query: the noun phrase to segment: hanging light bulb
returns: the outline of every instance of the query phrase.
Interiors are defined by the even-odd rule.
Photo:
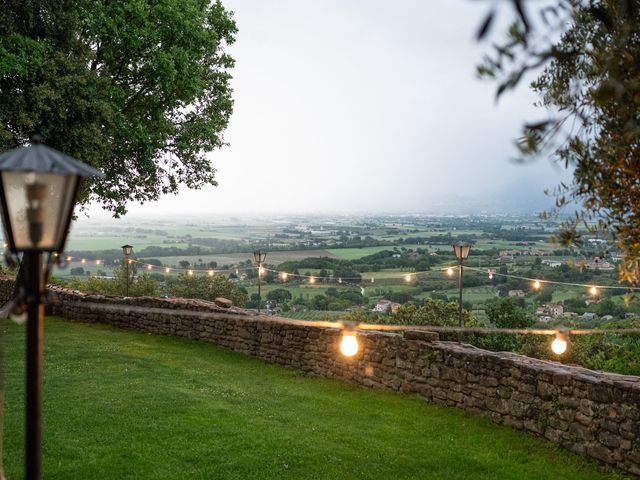
[[[101,264],[101,260],[96,260],[96,265],[100,265]]]
[[[488,276],[490,280],[493,279],[493,272],[490,270],[488,270]]]
[[[287,281],[288,277],[288,273],[286,272],[282,272],[281,274],[281,278],[283,281]]]
[[[208,273],[208,274],[210,277],[214,276],[214,272],[213,270],[209,270]]]
[[[235,269],[235,274],[238,275],[239,274],[239,270],[237,269]]]
[[[150,264],[148,265],[147,266],[147,270],[152,270],[152,265]]]
[[[453,270],[450,266],[446,271],[448,276],[452,276],[453,274]]]
[[[539,280],[536,279],[533,283],[533,287],[535,290],[539,290],[541,288],[541,284]]]
[[[84,259],[81,259],[81,263],[84,264],[86,263],[86,259],[82,258]]]
[[[557,332],[555,338],[551,344],[551,349],[555,355],[561,355],[566,352],[567,346],[567,334],[563,332]]]
[[[165,272],[168,273],[170,272],[170,268],[168,266],[166,269],[165,267]]]
[[[596,286],[592,286],[589,291],[592,296],[596,296],[598,294],[598,290]]]
[[[338,283],[341,284],[342,284],[342,278],[338,278]]]
[[[191,276],[194,274],[193,270],[188,270],[188,275]]]
[[[371,279],[371,283],[375,283],[375,280],[373,276]]]
[[[343,355],[347,357],[351,357],[357,354],[359,349],[359,346],[356,334],[351,328],[348,328],[343,331],[342,337],[340,345],[340,350]]]
[[[412,276],[410,274],[406,274],[408,275],[405,275],[405,280],[408,284],[409,283],[412,281]]]
[[[262,276],[263,276],[265,271],[264,267],[260,266],[259,269],[259,275]]]
[[[129,264],[133,264],[133,260],[131,259],[129,259],[128,262]]]
[[[312,275],[309,279],[309,283],[313,284],[315,283],[315,279]]]
[[[67,257],[67,262],[70,262],[72,259],[72,257],[70,256]]]

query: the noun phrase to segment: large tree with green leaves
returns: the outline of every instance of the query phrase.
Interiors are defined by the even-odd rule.
[[[578,205],[574,216],[565,223],[558,238],[567,244],[580,244],[578,227],[582,224],[592,231],[612,237],[625,258],[620,269],[620,279],[637,286],[640,275],[640,4],[637,0],[560,0],[538,7],[539,16],[531,16],[525,9],[529,4],[521,0],[513,0],[517,14],[505,41],[496,45],[494,51],[479,68],[481,74],[499,81],[498,95],[516,86],[532,71],[539,76],[531,85],[540,96],[539,106],[545,108],[545,118],[526,125],[518,144],[522,159],[551,156],[573,171],[573,181],[568,184],[559,184],[555,192],[557,208]],[[487,35],[495,14],[493,9],[481,26],[479,37]]]
[[[193,188],[215,184],[215,170],[206,154],[225,145],[223,134],[232,112],[233,104],[229,82],[234,61],[224,50],[233,41],[237,29],[232,16],[219,1],[199,0],[132,0],[110,1],[78,0],[1,0],[0,8],[0,151],[26,144],[34,133],[39,133],[48,145],[102,170],[107,178],[88,183],[81,196],[81,202],[96,201],[118,216],[126,212],[126,201],[153,201],[162,194],[176,193],[180,184]]]

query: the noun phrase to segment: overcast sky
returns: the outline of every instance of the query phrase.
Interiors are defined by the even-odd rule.
[[[236,43],[229,50],[237,62],[233,74],[235,109],[226,136],[230,146],[211,154],[220,186],[197,191],[182,190],[179,196],[169,196],[154,204],[129,206],[133,214],[178,212],[223,214],[286,213],[445,213],[466,208],[471,213],[486,209],[510,211],[525,208],[538,211],[548,206],[542,191],[557,184],[562,172],[546,161],[523,167],[509,162],[515,153],[512,143],[523,121],[544,116],[532,107],[535,97],[524,87],[494,103],[495,86],[475,78],[475,68],[489,44],[477,44],[473,36],[491,3],[468,0],[222,0],[225,6],[234,11],[239,31]]]

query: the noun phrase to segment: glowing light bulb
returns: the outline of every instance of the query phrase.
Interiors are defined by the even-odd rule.
[[[284,282],[285,281],[288,279],[288,273],[286,272],[282,272],[281,274],[281,278]]]
[[[410,274],[406,274],[408,275],[405,275],[405,281],[408,283],[412,281],[412,276]]]
[[[96,265],[100,265],[101,263],[101,261],[100,260],[96,260]]]
[[[194,274],[193,270],[188,270],[188,275],[191,276]]]
[[[147,270],[152,270],[152,265],[150,264],[148,265],[147,266]]]
[[[354,332],[345,332],[342,337],[340,345],[340,351],[344,356],[351,357],[357,354],[359,347],[356,335]]]
[[[541,286],[541,283],[537,280],[535,280],[533,284],[533,288],[536,290],[539,290]]]
[[[446,271],[448,276],[452,276],[453,274],[453,269],[449,267]]]
[[[493,279],[493,273],[490,272],[489,275],[489,279]]]
[[[69,262],[73,259],[71,258],[73,257],[69,256],[65,259]]]
[[[8,244],[7,243],[3,243],[3,247],[5,250],[8,246]]]
[[[551,345],[551,349],[555,355],[561,355],[566,352],[567,348],[567,339],[566,335],[559,332],[556,334],[556,338],[552,341]]]
[[[371,283],[375,283],[375,280],[372,276],[371,281]]]
[[[84,264],[86,263],[86,259],[81,259],[81,263]]]
[[[58,257],[59,255],[59,253],[58,252],[54,252],[53,255],[54,257]],[[6,244],[4,244],[5,246],[6,249]]]
[[[338,283],[341,284],[342,284],[342,278],[338,278]]]
[[[309,278],[309,283],[313,284],[315,283],[315,279],[313,276]]]
[[[165,268],[165,272],[168,273],[170,273],[170,268],[166,267],[168,268]]]
[[[131,259],[129,259],[128,262],[129,264],[133,264],[133,260]]]
[[[264,275],[265,270],[264,267],[260,266],[262,267],[259,267],[259,275],[262,275],[260,276]]]
[[[590,293],[592,296],[596,296],[598,292],[597,288],[594,286],[593,285],[590,289]]]
[[[239,270],[237,269],[235,269],[235,274],[238,275],[239,274]]]
[[[214,276],[214,272],[213,270],[209,270],[208,274],[210,277]]]

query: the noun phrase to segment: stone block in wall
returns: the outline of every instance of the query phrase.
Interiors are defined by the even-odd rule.
[[[436,332],[432,332],[423,330],[407,330],[403,332],[404,338],[408,340],[422,341],[429,342],[433,342],[439,340],[439,336]]]

